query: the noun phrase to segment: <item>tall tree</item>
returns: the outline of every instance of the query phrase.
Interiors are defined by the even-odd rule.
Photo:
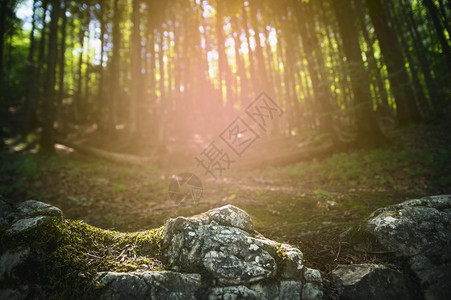
[[[421,120],[418,108],[414,100],[415,98],[410,83],[408,74],[404,64],[402,52],[398,44],[397,38],[393,30],[389,25],[381,0],[366,0],[369,13],[371,19],[377,36],[379,41],[380,49],[383,55],[388,70],[391,90],[393,91],[397,107],[398,117],[400,124],[405,124]]]
[[[59,71],[58,86],[57,107],[57,111],[56,118],[58,126],[58,131],[63,133],[64,127],[64,121],[62,113],[63,106],[64,92],[64,83],[65,67],[65,63],[66,55],[65,57],[66,45],[66,33],[67,17],[66,13],[67,5],[67,0],[63,0],[62,20],[61,31],[61,38],[59,56]]]
[[[357,130],[357,141],[366,146],[374,147],[385,143],[385,139],[377,123],[373,112],[369,82],[367,74],[361,54],[362,52],[360,48],[358,33],[356,30],[356,18],[354,10],[351,4],[351,0],[333,0],[334,7],[336,14],[340,35],[343,41],[343,45],[346,58],[346,64],[349,71],[354,97],[355,115]]]
[[[434,78],[434,73],[431,68],[431,63],[429,58],[427,52],[424,41],[424,38],[418,29],[418,25],[415,19],[412,11],[412,7],[409,0],[402,0],[402,4],[401,11],[403,12],[408,25],[408,30],[413,42],[415,49],[415,55],[417,56],[426,84],[430,97],[434,109],[438,108],[442,106],[441,104],[444,98],[443,88],[441,88],[437,81]]]
[[[0,88],[1,86],[2,78],[4,66],[4,50],[7,30],[9,30],[9,26],[11,26],[11,20],[14,15],[13,9],[16,1],[12,0],[1,0],[0,3]]]
[[[430,16],[434,25],[435,30],[440,43],[442,48],[442,52],[446,62],[448,70],[448,76],[451,76],[451,48],[449,44],[449,42],[444,33],[444,32],[439,16],[437,9],[437,8],[432,0],[423,0],[424,5],[427,7]]]
[[[138,107],[142,94],[141,90],[142,86],[141,61],[141,51],[140,20],[140,0],[133,0],[132,5],[132,45],[131,66],[132,72],[131,93],[129,109],[129,133],[130,137],[135,137],[139,134],[138,131],[139,114],[138,113],[139,107]]]
[[[120,97],[120,79],[119,81],[120,73],[120,65],[119,67],[120,59],[121,31],[120,27],[121,15],[121,9],[119,0],[114,0],[113,14],[112,35],[112,40],[113,44],[112,55],[110,63],[110,94],[109,96],[111,100],[109,107],[109,129],[111,134],[114,130],[117,123],[118,106]]]
[[[52,0],[51,3],[52,8],[50,16],[51,17],[49,29],[50,28],[48,43],[47,70],[46,78],[45,95],[43,102],[43,111],[44,115],[43,120],[42,133],[40,145],[43,153],[54,153],[54,134],[53,130],[54,114],[53,103],[55,92],[55,79],[57,56],[58,25],[58,21],[60,17],[61,9],[61,4],[60,0]]]
[[[35,52],[36,42],[35,35],[36,27],[37,9],[37,5],[36,0],[33,1],[32,27],[30,31],[29,41],[30,41],[27,60],[28,66],[27,83],[24,108],[24,124],[23,133],[27,133],[29,131],[30,127],[31,120],[30,120],[34,110],[36,98],[35,95],[36,89],[35,85],[37,84],[36,80],[36,76],[37,66],[35,60]]]

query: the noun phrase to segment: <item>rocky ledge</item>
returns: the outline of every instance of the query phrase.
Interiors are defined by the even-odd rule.
[[[181,217],[170,219],[165,223],[162,242],[164,260],[171,272],[164,273],[178,281],[171,289],[167,288],[170,280],[164,279],[158,281],[161,286],[166,286],[166,297],[173,299],[194,299],[198,298],[211,299],[315,299],[323,297],[321,276],[319,271],[307,268],[303,264],[303,255],[301,251],[287,244],[281,244],[257,234],[254,230],[250,216],[242,210],[232,205],[227,205],[207,212],[198,216],[187,218]],[[130,291],[123,287],[124,278],[132,276],[137,285],[142,285],[144,289],[140,295],[152,295],[156,275],[152,273],[135,273],[131,274],[107,272],[99,275],[99,280],[110,287],[105,290],[106,298],[128,298]]]
[[[436,196],[409,201],[377,210],[361,225],[348,231],[345,235],[353,244],[357,251],[388,253],[405,263],[394,269],[381,265],[352,265],[340,266],[332,272],[326,293],[320,272],[304,265],[302,252],[297,248],[265,238],[254,230],[250,216],[239,208],[229,205],[214,209],[194,217],[169,219],[161,230],[130,234],[116,233],[74,224],[65,219],[59,209],[41,202],[30,200],[14,207],[0,200],[0,299],[48,298],[52,296],[117,299],[326,299],[332,289],[341,299],[444,299],[451,294],[451,247],[451,196]],[[140,263],[127,265],[107,262],[106,257],[114,257],[122,263],[126,257],[126,252]],[[99,249],[106,248],[104,256],[90,254],[93,244]],[[71,285],[70,278],[83,278],[78,283],[79,289],[74,291]],[[152,269],[148,266],[156,256],[161,263]],[[83,239],[89,240],[90,245],[83,245]],[[91,264],[96,264],[96,268],[86,268]],[[70,279],[65,281],[58,281],[60,277]],[[137,260],[136,255],[143,257]]]

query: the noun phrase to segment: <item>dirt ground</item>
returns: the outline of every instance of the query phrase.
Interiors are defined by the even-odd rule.
[[[298,246],[304,254],[306,266],[320,269],[326,276],[339,264],[370,262],[390,263],[390,258],[383,255],[354,252],[350,243],[340,236],[345,230],[365,220],[374,209],[413,198],[451,192],[451,142],[442,125],[426,125],[421,127],[405,128],[392,134],[393,145],[383,149],[352,151],[308,160],[284,166],[264,166],[248,170],[230,169],[215,181],[203,176],[201,170],[194,168],[194,157],[202,148],[194,147],[179,161],[186,162],[191,155],[190,163],[167,164],[171,157],[166,157],[166,165],[151,164],[140,166],[129,166],[112,163],[59,146],[56,157],[45,158],[32,154],[7,154],[2,157],[0,184],[0,194],[15,202],[31,199],[41,200],[61,208],[67,218],[82,220],[89,224],[103,228],[130,232],[160,227],[168,218],[180,216],[191,216],[219,206],[230,204],[240,207],[252,216],[256,230],[270,238]],[[181,203],[168,198],[168,187],[172,176],[182,172],[192,172],[198,174],[203,183],[203,196],[195,203],[189,199]],[[284,142],[283,148],[295,149],[306,141],[294,138]],[[93,136],[87,144],[99,146],[98,136]],[[181,148],[169,150],[177,153]]]

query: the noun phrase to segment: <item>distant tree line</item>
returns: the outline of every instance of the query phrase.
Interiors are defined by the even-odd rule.
[[[14,0],[0,0],[0,135],[5,139],[26,139],[29,134],[40,133],[40,150],[52,153],[56,137],[63,137],[84,125],[91,125],[112,136],[124,131],[131,140],[149,136],[157,147],[176,132],[187,134],[214,129],[215,119],[241,111],[249,100],[263,90],[273,97],[286,112],[286,117],[276,125],[275,134],[294,135],[305,129],[316,129],[330,135],[335,142],[340,142],[342,128],[355,127],[357,143],[367,146],[379,146],[386,142],[378,123],[384,118],[392,118],[402,125],[440,117],[450,104],[451,83],[451,2],[442,0],[268,0],[226,1],[176,0],[168,1],[146,0],[30,0],[26,2]],[[27,24],[16,16],[19,5],[28,5],[32,12]]]

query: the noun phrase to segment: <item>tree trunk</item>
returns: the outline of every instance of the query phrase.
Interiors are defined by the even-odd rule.
[[[111,101],[109,111],[109,129],[111,134],[115,131],[115,127],[117,123],[117,118],[118,106],[120,94],[120,84],[119,75],[120,69],[119,65],[120,55],[121,33],[120,31],[121,11],[119,0],[114,0],[113,24],[112,35],[113,45],[111,62],[110,89],[111,92],[110,97]]]
[[[105,119],[105,106],[106,106],[104,94],[104,64],[105,42],[106,22],[105,18],[107,7],[104,0],[100,0],[99,4],[100,4],[99,14],[98,18],[100,23],[100,44],[101,42],[100,51],[100,64],[99,73],[98,90],[97,97],[99,105],[99,120],[97,121],[100,129],[105,129],[106,124],[104,123]]]
[[[363,146],[376,147],[385,143],[385,139],[377,123],[373,112],[369,82],[363,60],[362,59],[358,36],[356,29],[355,14],[350,0],[334,0],[333,2],[338,24],[340,35],[343,41],[343,45],[346,58],[347,69],[349,70],[354,97],[355,116],[357,129],[357,143],[361,143]]]
[[[57,143],[73,149],[82,153],[116,163],[124,165],[129,165],[140,166],[152,164],[157,162],[156,159],[149,157],[142,157],[133,155],[117,153],[106,151],[99,149],[83,145],[74,144],[67,141],[61,140],[56,140]]]
[[[164,35],[163,33],[164,29],[160,27],[159,40],[159,50],[158,54],[159,60],[159,66],[160,78],[159,82],[160,96],[159,110],[158,117],[158,145],[159,151],[165,152],[166,131],[165,124],[164,120],[167,113],[166,111],[168,98],[166,95],[165,82],[164,57],[164,52],[163,48],[164,44]]]
[[[226,59],[225,52],[225,45],[223,27],[223,1],[219,0],[217,3],[216,29],[217,42],[218,50],[218,73],[219,89],[221,100],[221,102],[225,100],[223,90]]]
[[[61,36],[60,50],[59,63],[59,78],[58,82],[59,84],[58,93],[57,112],[57,116],[58,132],[63,132],[64,128],[62,112],[62,108],[64,96],[64,83],[65,61],[66,39],[66,26],[67,22],[66,9],[67,3],[63,0],[63,5],[64,5],[62,13],[62,17]]]
[[[367,5],[374,28],[379,41],[380,49],[382,53],[388,70],[390,83],[397,106],[398,118],[400,124],[406,124],[419,121],[420,117],[418,109],[414,100],[414,95],[410,87],[408,74],[404,64],[401,50],[399,47],[395,34],[389,25],[381,0],[366,0]]]
[[[379,94],[381,98],[381,104],[382,110],[386,113],[390,112],[390,108],[388,102],[388,96],[384,80],[381,75],[381,70],[377,63],[376,57],[374,52],[373,45],[374,40],[371,39],[366,25],[365,18],[365,8],[360,1],[355,1],[358,16],[361,30],[363,36],[368,49],[368,53],[367,53],[369,68],[374,74],[375,78],[375,84],[377,87]]]
[[[250,43],[250,37],[248,25],[248,22],[246,6],[243,5],[242,14],[243,18],[242,19],[242,23],[244,30],[247,43],[248,56],[249,60],[250,80],[252,84],[252,89],[251,94],[254,94],[258,92],[258,77],[257,79],[258,74],[256,70],[255,63],[254,53],[251,48]]]
[[[447,15],[446,8],[443,2],[443,0],[439,0],[439,8],[442,15],[443,20],[443,24],[446,29],[447,33],[448,31],[448,36],[451,36],[451,26],[450,21]],[[448,1],[449,3],[449,0]]]
[[[0,0],[0,91],[1,91],[3,79],[2,77],[3,75],[3,55],[4,49],[3,51],[4,45],[5,32],[6,26],[6,14],[7,10],[6,5],[7,5],[7,1],[2,0],[1,2]]]
[[[239,80],[239,86],[237,83],[237,95],[238,103],[241,105],[245,99],[243,99],[248,93],[248,85],[245,67],[244,66],[243,60],[239,51],[241,43],[240,37],[241,29],[238,23],[238,19],[236,16],[232,16],[234,32],[235,34],[234,38],[235,42],[234,43],[234,47],[237,65],[237,72]]]
[[[447,65],[449,78],[450,76],[451,78],[451,48],[445,35],[440,21],[438,13],[437,8],[432,0],[423,0],[424,5],[426,6],[435,28],[437,36],[441,45],[442,51]]]
[[[416,62],[414,62],[410,52],[409,45],[404,35],[404,29],[398,20],[399,16],[396,15],[395,11],[395,7],[391,1],[385,1],[386,5],[388,5],[388,15],[390,22],[397,33],[406,57],[409,67],[411,75],[416,98],[417,98],[419,106],[422,108],[424,114],[427,114],[428,110],[426,96],[424,92],[423,87],[418,76],[418,71],[417,67]]]
[[[251,21],[251,25],[254,30],[255,34],[255,40],[256,44],[255,48],[255,52],[257,60],[257,66],[258,82],[259,84],[257,92],[264,89],[268,89],[268,82],[266,68],[262,49],[261,42],[259,26],[257,18],[257,13],[258,11],[257,6],[258,2],[254,0],[251,0],[249,5],[250,11]]]
[[[132,49],[131,58],[132,80],[131,85],[131,92],[129,110],[129,135],[133,140],[138,134],[138,120],[139,122],[138,106],[141,96],[141,89],[142,85],[141,80],[141,49],[140,24],[140,0],[132,0],[132,41],[131,45]]]
[[[83,64],[84,44],[85,30],[84,25],[81,24],[79,30],[79,39],[81,50],[79,55],[77,77],[77,84],[74,107],[74,118],[77,123],[81,118],[82,112],[82,99],[83,95],[82,88],[82,68]]]
[[[315,30],[314,21],[311,15],[312,13],[309,6],[312,3],[304,3],[300,5],[293,0],[293,5],[297,10],[297,16],[307,16],[307,17],[299,20],[299,32],[303,39],[303,49],[308,65],[308,69],[312,85],[313,92],[318,108],[316,111],[320,116],[320,124],[322,132],[329,133],[335,145],[338,143],[338,138],[334,129],[333,119],[331,113],[331,106],[329,101],[330,97],[330,89],[325,82],[324,69],[324,62],[319,47],[319,42]]]
[[[417,24],[413,15],[411,4],[408,0],[403,0],[402,6],[402,10],[404,13],[407,20],[409,32],[412,38],[414,44],[416,56],[417,56],[425,79],[426,84],[430,97],[434,109],[440,108],[444,98],[443,91],[439,86],[437,82],[433,77],[433,73],[430,67],[430,62],[428,58],[427,52],[423,43],[423,38],[418,29],[418,24]]]
[[[35,55],[35,46],[36,42],[35,38],[34,33],[36,29],[36,15],[37,5],[36,0],[34,0],[33,4],[32,27],[30,33],[30,44],[28,54],[28,63],[27,86],[26,99],[24,105],[24,121],[23,134],[27,134],[30,129],[30,123],[31,117],[33,113],[33,109],[35,106],[36,99],[35,95],[36,89],[36,73],[37,67],[34,59]]]
[[[61,8],[61,4],[59,0],[51,0],[52,7],[50,25],[49,39],[48,42],[47,73],[47,77],[45,89],[45,96],[43,100],[43,126],[40,147],[40,151],[44,153],[54,153],[54,138],[53,127],[54,117],[53,104],[55,88],[55,73],[57,58],[58,21],[60,16]]]

